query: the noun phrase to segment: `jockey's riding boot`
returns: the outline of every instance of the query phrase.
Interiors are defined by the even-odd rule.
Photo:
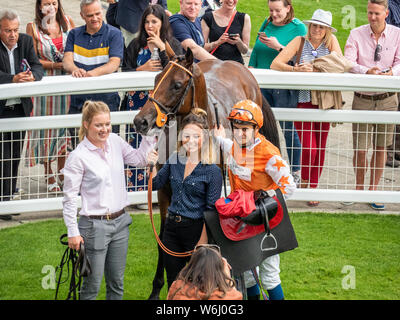
[[[260,300],[260,292],[259,287],[257,284],[249,288],[247,288],[247,300]]]
[[[284,300],[283,289],[282,291],[281,283],[274,288],[270,290],[267,290],[269,297],[270,300]]]

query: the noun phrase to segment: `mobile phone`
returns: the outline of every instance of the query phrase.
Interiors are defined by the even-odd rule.
[[[23,72],[27,72],[31,71],[31,68],[27,60],[24,58],[23,60],[22,58],[21,65],[21,71]]]
[[[237,33],[235,34],[228,34],[229,38],[233,39],[237,37],[238,36],[240,35]]]
[[[266,37],[268,36],[264,33],[266,32],[258,32],[258,36],[261,36]]]

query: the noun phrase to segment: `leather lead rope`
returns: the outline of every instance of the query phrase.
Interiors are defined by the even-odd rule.
[[[149,214],[154,234],[158,244],[163,251],[168,254],[175,257],[188,257],[192,255],[194,251],[194,250],[183,252],[175,252],[169,249],[164,245],[159,237],[154,224],[152,205],[152,192],[153,166],[150,166],[150,173],[148,183],[148,202]]]

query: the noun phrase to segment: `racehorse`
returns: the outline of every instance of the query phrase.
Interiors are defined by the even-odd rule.
[[[180,120],[194,108],[201,108],[207,112],[209,128],[213,128],[216,123],[216,109],[218,114],[220,122],[227,130],[231,129],[227,118],[232,106],[241,100],[250,99],[262,107],[264,118],[264,124],[260,131],[268,140],[279,148],[279,136],[275,118],[267,101],[263,96],[256,80],[250,71],[243,65],[234,61],[206,60],[195,64],[192,52],[189,48],[184,56],[172,57],[161,73],[156,76],[154,90],[149,96],[148,100],[134,119],[134,127],[137,132],[143,135],[159,135],[159,159],[169,159],[170,150],[177,150],[171,146],[169,136],[172,129],[178,132],[180,125]],[[149,299],[158,299],[160,290],[164,284],[164,276],[163,253],[159,245],[158,250],[158,261],[157,270],[153,282],[153,288]],[[171,197],[171,191],[169,185],[158,191],[158,200],[160,209],[161,223],[159,236],[162,240],[164,224]],[[171,125],[174,119],[176,125]]]

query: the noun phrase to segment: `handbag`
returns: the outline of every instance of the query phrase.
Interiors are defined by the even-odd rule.
[[[272,89],[271,92],[273,103],[271,107],[282,108],[296,108],[298,103],[299,90],[289,89]],[[289,65],[293,66],[299,64],[302,51],[304,46],[305,39],[306,38],[302,37],[300,46],[298,51],[296,55],[296,61],[297,62],[293,63],[293,59],[289,61]]]

